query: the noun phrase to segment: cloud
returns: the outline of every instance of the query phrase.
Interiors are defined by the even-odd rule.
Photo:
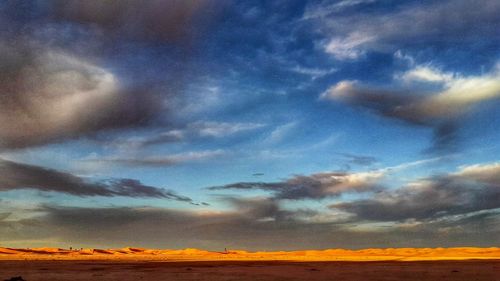
[[[364,50],[363,50],[358,47],[374,40],[374,37],[375,36],[356,32],[351,33],[346,38],[338,37],[331,39],[325,47],[325,51],[330,54],[331,54],[336,58],[340,60],[346,60],[348,59],[353,60],[358,58],[364,54]]]
[[[402,80],[405,82],[410,83],[415,81],[434,82],[438,83],[439,82],[451,82],[455,76],[451,73],[444,73],[437,69],[427,65],[418,65],[413,68],[403,73],[398,79]],[[403,56],[400,54],[398,56],[396,52],[396,57]],[[414,59],[410,58],[410,63]],[[400,58],[404,60],[404,57]]]
[[[201,122],[196,122],[189,125],[189,130],[193,131],[197,134],[202,137],[222,137],[238,133],[245,131],[255,130],[261,128],[265,126],[265,124],[257,123],[238,123],[216,122],[209,122],[205,121],[203,122],[199,121]]]
[[[500,186],[500,163],[492,163],[488,164],[479,164],[467,166],[462,167],[458,172],[451,175],[462,179],[468,179],[487,184],[495,185],[496,186]]]
[[[398,108],[406,104],[412,103],[414,98],[408,95],[404,95],[395,91],[391,91],[383,89],[372,88],[362,85],[357,81],[343,80],[330,87],[327,91],[323,92],[320,96],[321,99],[329,100],[342,101],[350,104],[357,105],[371,109],[384,115],[390,116],[394,114],[393,112],[394,108]]]
[[[308,232],[304,226],[309,224],[305,221],[296,219],[295,214],[302,216],[307,215],[302,211],[291,211],[282,209],[275,201],[265,198],[249,198],[245,199],[225,198],[235,209],[225,211],[213,211],[203,210],[199,211],[144,207],[139,208],[125,207],[81,208],[53,206],[42,206],[36,211],[44,213],[30,221],[22,221],[18,223],[10,223],[11,228],[1,228],[0,233],[4,237],[15,237],[13,233],[1,233],[14,229],[25,232],[16,238],[29,236],[34,237],[43,235],[75,245],[85,244],[90,245],[102,244],[108,247],[130,245],[148,245],[152,247],[164,247],[167,243],[171,247],[194,247],[214,249],[229,247],[262,247],[266,245],[271,246],[273,241],[278,239],[278,235],[284,235],[290,231],[298,233],[293,234],[293,240],[298,241],[300,233]],[[259,239],[250,239],[256,235]],[[287,243],[281,243],[282,247]]]
[[[347,160],[347,164],[351,164],[363,166],[369,166],[377,162],[378,162],[377,158],[371,156],[359,155],[352,154],[348,153],[340,153],[338,154],[342,156]]]
[[[223,1],[217,1],[218,6],[211,5],[212,1],[200,0],[171,1],[167,0],[139,1],[105,1],[91,0],[82,2],[77,0],[63,1],[56,0],[48,3],[51,17],[57,21],[67,21],[98,28],[105,33],[107,37],[134,40],[147,41],[182,42],[189,43],[196,31],[209,23],[209,16],[203,12],[224,5]]]
[[[378,0],[344,0],[331,4],[327,1],[322,1],[320,5],[308,5],[305,10],[303,17],[304,20],[315,19],[319,19],[324,18],[334,13],[337,13],[349,8],[355,7],[356,6],[368,4],[376,2]]]
[[[12,2],[1,5],[0,24],[9,27],[0,37],[0,101],[0,141],[0,149],[24,148],[89,136],[105,131],[149,125],[155,121],[164,125],[165,131],[174,123],[171,109],[187,82],[189,60],[197,38],[201,38],[225,1],[185,1],[153,0],[146,3],[139,1],[55,1],[45,3],[37,2],[27,6]],[[180,56],[183,63],[176,63]],[[158,141],[166,141],[165,136]],[[193,78],[188,83],[193,84]]]
[[[0,213],[0,222],[8,218],[11,214],[10,212],[4,212]]]
[[[171,191],[155,187],[142,184],[140,181],[132,179],[109,179],[94,181],[65,172],[47,168],[0,159],[0,191],[16,190],[21,189],[32,189],[49,192],[56,192],[79,196],[100,196],[111,197],[115,196],[140,197],[161,198],[187,202],[192,202],[190,198],[178,195]]]
[[[248,190],[255,189],[269,191],[274,193],[274,198],[279,199],[289,199],[293,200],[310,199],[322,199],[322,198],[339,196],[344,193],[373,191],[377,189],[377,183],[385,174],[380,171],[374,171],[375,172],[353,173],[338,172],[318,173],[306,176],[301,175],[297,175],[283,181],[266,183],[267,182],[240,182],[219,186],[209,187],[208,190],[227,190],[231,189],[242,190]]]
[[[266,143],[275,143],[280,142],[295,130],[297,126],[297,122],[290,122],[285,124],[277,126],[269,135],[263,142]]]
[[[283,210],[277,201],[271,198],[262,197],[248,198],[225,197],[224,200],[229,202],[233,207],[236,210],[242,214],[242,216],[259,221],[272,221],[295,220],[294,216],[295,212]]]
[[[124,87],[113,73],[84,58],[75,56],[57,49],[52,49],[32,43],[15,41],[11,43],[0,42],[0,100],[0,148],[21,148],[49,143],[94,134],[102,130],[131,127],[146,123],[161,109],[161,105],[147,89],[133,89]]]
[[[134,167],[144,166],[159,167],[171,166],[178,165],[189,162],[197,162],[215,158],[219,157],[225,154],[226,152],[222,150],[208,150],[204,151],[189,152],[169,155],[157,156],[150,156],[146,157],[142,156],[128,157],[122,157],[118,156],[110,157],[97,157],[87,158],[82,161],[86,162],[116,164]]]
[[[228,122],[200,121],[199,121],[188,124],[185,128],[166,131],[153,134],[141,137],[136,137],[113,140],[109,145],[125,149],[136,149],[145,147],[155,145],[185,141],[191,141],[202,138],[223,138],[258,129],[267,126],[261,123],[241,122],[236,122],[232,123]]]
[[[413,219],[418,220],[430,220],[455,215],[462,215],[480,211],[490,210],[500,208],[500,179],[497,175],[500,171],[500,163],[484,165],[476,165],[465,167],[455,173],[437,176],[432,178],[418,180],[396,190],[387,190],[377,194],[372,198],[348,202],[344,202],[331,205],[331,208],[354,214],[359,220],[388,221],[401,221]]]
[[[468,0],[449,0],[415,5],[411,3],[395,5],[393,9],[369,10],[371,9],[361,10],[356,13],[338,13],[344,8],[362,4],[367,4],[374,1],[344,1],[325,7],[324,3],[310,5],[304,14],[304,19],[313,20],[323,31],[325,39],[322,44],[325,51],[340,60],[355,59],[365,52],[372,51],[387,52],[391,53],[403,46],[420,45],[426,46],[440,44],[448,44],[452,46],[463,45],[468,46],[485,38],[498,38],[499,17],[500,4],[494,0],[482,0],[478,6],[476,1]]]
[[[186,138],[184,131],[180,130],[169,130],[171,131],[161,132],[152,136],[142,137],[136,137],[125,139],[121,139],[115,140],[111,142],[111,146],[121,147],[127,149],[135,148],[140,148],[152,145],[156,145],[160,144],[180,142]]]
[[[233,209],[226,211],[201,210],[197,211],[146,207],[137,208],[127,207],[105,207],[87,208],[48,206],[37,208],[38,215],[31,218],[14,221],[0,221],[0,233],[4,242],[10,245],[17,244],[21,246],[32,245],[34,241],[46,241],[43,246],[104,247],[121,247],[130,246],[156,248],[184,248],[193,247],[212,250],[220,250],[225,248],[255,250],[283,250],[321,248],[415,247],[488,246],[499,242],[500,220],[498,213],[484,213],[441,221],[418,223],[393,224],[390,228],[365,225],[359,222],[344,223],[333,220],[320,222],[300,218],[315,216],[317,212],[310,212],[299,210],[285,210],[274,201],[266,198],[233,199]]]
[[[477,105],[486,101],[500,98],[500,71],[495,68],[492,72],[477,76],[464,76],[454,73],[448,73],[440,71],[431,67],[418,65],[397,77],[396,82],[400,80],[406,83],[416,83],[420,82],[436,84],[439,89],[426,94],[422,85],[412,84],[412,90],[408,90],[406,85],[396,83],[389,88],[383,88],[361,84],[357,81],[340,81],[321,94],[321,99],[338,101],[368,109],[375,113],[386,117],[400,120],[409,124],[429,127],[434,129],[434,142],[432,150],[436,151],[453,149],[456,141],[457,132],[461,125],[459,120]]]
[[[327,75],[337,72],[339,70],[336,68],[330,68],[326,69],[320,68],[311,68],[298,65],[289,68],[290,71],[296,73],[304,75],[309,76],[313,81],[319,78],[321,78]]]

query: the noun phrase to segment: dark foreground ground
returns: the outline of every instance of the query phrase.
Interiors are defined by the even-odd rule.
[[[350,280],[391,280],[422,281],[429,280],[500,281],[500,261],[491,261],[484,261],[388,262],[282,262],[243,261],[233,262],[229,261],[221,262],[147,262],[75,261],[0,261],[0,281],[16,276],[21,276],[28,281],[89,280],[118,280],[122,281],[135,280],[202,280],[206,281],[217,280],[267,281],[288,280],[327,280],[331,281]]]

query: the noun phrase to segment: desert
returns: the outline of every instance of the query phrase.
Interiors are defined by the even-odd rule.
[[[411,248],[348,250],[343,249],[269,252],[253,252],[230,250],[219,252],[214,252],[195,249],[173,250],[160,250],[128,248],[110,250],[90,249],[75,250],[52,248],[22,249],[0,248],[0,280],[52,281],[75,280],[203,280],[211,281],[250,280],[276,281],[281,280],[343,280],[347,281],[368,280],[468,280],[485,281],[500,280],[500,248],[427,248],[415,249]],[[23,279],[10,279],[19,277]]]
[[[236,250],[210,251],[190,248],[177,250],[173,249],[148,249],[127,247],[119,249],[73,249],[51,248],[31,248],[27,249],[5,248],[0,248],[0,260],[67,260],[142,261],[318,261],[322,262],[327,261],[425,261],[448,260],[500,260],[500,248],[493,247],[489,248],[462,247],[458,248],[397,248],[352,250],[344,249],[310,250],[294,251],[254,251]]]
[[[185,281],[190,280],[213,281],[500,281],[500,0],[42,0],[0,0],[0,281],[127,281],[138,280]]]

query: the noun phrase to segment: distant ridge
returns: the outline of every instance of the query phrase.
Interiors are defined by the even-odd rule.
[[[312,261],[386,261],[390,260],[399,261],[451,260],[486,259],[500,259],[500,248],[495,247],[487,248],[464,247],[456,248],[394,248],[353,250],[339,249],[266,252],[262,251],[252,252],[241,250],[230,250],[218,252],[189,248],[179,250],[163,249],[148,249],[127,247],[120,249],[83,249],[75,250],[56,248],[39,248],[21,249],[0,247],[0,260],[128,260],[150,260],[181,261],[185,260],[200,261],[228,260],[237,261],[255,260]]]

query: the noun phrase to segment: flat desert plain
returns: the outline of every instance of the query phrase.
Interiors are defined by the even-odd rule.
[[[71,250],[49,248],[31,249],[22,249],[0,248],[0,281],[19,276],[28,281],[89,280],[204,280],[208,281],[251,280],[273,281],[282,280],[354,280],[417,280],[422,281],[431,280],[500,281],[500,252],[499,248],[397,249],[369,249],[356,251],[340,250],[281,252],[252,252],[240,251],[212,252],[193,249],[179,250],[153,250],[130,248],[111,250]]]
[[[26,281],[93,280],[112,281],[145,280],[189,280],[222,281],[239,280],[243,281],[314,280],[374,281],[391,280],[424,281],[428,280],[493,281],[500,280],[500,261],[423,261],[401,262],[389,261],[367,262],[301,262],[279,261],[191,261],[169,262],[142,261],[138,262],[130,261],[39,261],[0,261],[0,281],[16,276],[21,276]]]

